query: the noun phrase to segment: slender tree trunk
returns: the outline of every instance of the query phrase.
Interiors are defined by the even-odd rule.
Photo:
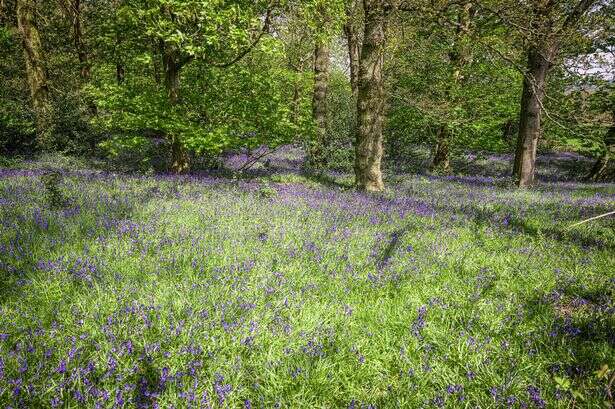
[[[165,78],[165,85],[169,101],[172,106],[180,104],[180,69],[178,53],[166,46],[162,49],[163,55],[163,62]],[[171,144],[171,170],[173,173],[180,174],[188,172],[190,168],[190,159],[189,155],[180,139],[177,135],[167,135]]]
[[[37,139],[37,144],[41,147],[49,147],[52,129],[52,106],[50,98],[47,75],[44,64],[44,57],[40,37],[35,21],[36,12],[33,0],[17,0],[16,9],[18,28],[21,35],[23,46],[26,65],[26,76],[30,91],[34,112],[36,117]]]
[[[388,14],[386,0],[364,0],[365,20],[363,42],[360,59],[357,104],[357,111],[358,125],[355,150],[355,182],[358,189],[368,191],[380,191],[384,189],[384,184],[382,179],[381,164],[383,153],[383,120],[384,108],[383,69],[386,19]]]
[[[449,59],[452,71],[450,81],[445,91],[447,98],[452,106],[457,105],[451,89],[464,83],[464,77],[462,71],[464,67],[471,59],[469,50],[465,42],[465,38],[470,27],[470,19],[472,7],[472,3],[468,3],[464,4],[457,17],[457,25],[455,31],[454,44],[453,48],[448,54]],[[430,167],[430,171],[438,171],[447,174],[452,172],[450,161],[451,133],[447,124],[442,124],[438,129],[436,144],[434,151],[434,156]]]
[[[91,66],[85,44],[83,38],[83,32],[81,20],[81,0],[74,0],[72,6],[73,30],[75,48],[77,52],[80,65],[80,70],[81,78],[85,81],[89,81],[91,74]]]
[[[535,165],[537,148],[541,130],[542,105],[545,89],[545,84],[550,64],[546,57],[546,53],[536,47],[531,47],[528,54],[528,63],[527,72],[524,79],[519,125],[519,129],[513,173],[519,187],[527,187],[533,185],[535,176]]]
[[[509,119],[502,127],[502,140],[509,146],[513,144],[514,140],[516,121],[512,119]]]
[[[347,21],[344,27],[344,31],[347,42],[348,54],[349,61],[350,81],[353,98],[356,98],[358,93],[359,65],[361,46],[361,41],[355,25],[356,25],[355,19],[356,9],[359,5],[357,0],[352,0],[347,8],[346,15]]]
[[[328,128],[328,109],[327,105],[328,91],[330,56],[330,51],[328,45],[322,41],[317,41],[314,53],[314,81],[312,107],[312,113],[316,128],[315,137],[310,150],[310,161],[312,166],[316,168],[320,168],[324,165],[325,153],[327,148]]]
[[[177,64],[177,59],[175,53],[170,51],[166,51],[163,55],[163,62],[165,73],[165,85],[167,92],[167,96],[172,105],[177,105],[179,102],[179,97],[180,83],[179,70]]]
[[[296,126],[300,125],[299,124],[300,92],[298,84],[295,82],[293,86],[292,107],[292,123]]]
[[[154,43],[152,46],[152,70],[154,79],[157,84],[161,84],[162,80],[160,51],[162,47]]]

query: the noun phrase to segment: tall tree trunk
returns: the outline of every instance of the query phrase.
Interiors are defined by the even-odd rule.
[[[310,149],[310,159],[311,165],[315,168],[321,168],[324,164],[328,133],[328,113],[327,104],[329,75],[330,55],[330,51],[328,45],[321,40],[316,43],[314,54],[314,79],[312,109],[312,113],[316,128],[315,139],[312,143]]]
[[[359,64],[361,47],[360,40],[356,31],[349,23],[344,26],[348,45],[349,62],[350,72],[350,81],[352,92],[352,97],[356,99],[358,92]]]
[[[173,106],[180,104],[180,67],[178,53],[170,47],[164,46],[162,51],[165,80],[165,86],[170,104]],[[171,144],[171,170],[173,173],[180,174],[188,172],[190,168],[190,157],[178,135],[167,135]]]
[[[73,35],[73,40],[75,49],[79,62],[80,72],[81,78],[85,81],[89,81],[90,75],[91,67],[83,38],[83,32],[81,18],[81,0],[61,0],[60,3],[66,17],[71,23]]]
[[[452,71],[450,81],[445,90],[445,94],[452,106],[457,105],[457,101],[454,100],[452,88],[460,85],[464,82],[464,77],[462,71],[464,67],[471,59],[469,50],[465,42],[465,38],[469,30],[471,17],[472,3],[466,2],[462,7],[457,16],[457,23],[455,32],[453,49],[448,54],[449,61]],[[441,124],[438,129],[436,144],[434,151],[434,156],[430,167],[430,171],[438,171],[447,174],[452,171],[450,163],[451,132],[447,124]]]
[[[384,184],[382,179],[381,164],[383,153],[383,120],[384,108],[383,69],[386,21],[388,12],[386,0],[363,0],[365,15],[363,43],[360,58],[357,103],[357,113],[358,125],[355,150],[355,182],[358,189],[368,191],[380,191],[384,189]]]
[[[349,61],[350,81],[353,98],[356,98],[358,93],[359,64],[361,49],[361,41],[360,34],[357,29],[358,12],[361,5],[359,0],[349,0],[346,4],[346,22],[344,26],[344,32],[347,42],[348,55]]]
[[[292,121],[293,125],[298,126],[299,124],[299,120],[300,98],[300,94],[299,85],[295,82],[293,86],[292,107]]]
[[[81,78],[85,81],[89,81],[91,74],[91,64],[90,64],[86,48],[83,38],[83,32],[81,20],[81,0],[73,0],[72,7],[73,29],[74,40],[75,48],[77,52],[80,65],[80,70]]]
[[[167,96],[172,106],[173,105],[177,105],[179,101],[180,80],[176,54],[172,51],[165,50],[163,57],[163,62],[165,73],[165,85],[167,93]]]
[[[155,42],[152,46],[152,71],[154,79],[157,84],[161,84],[162,80],[160,51],[161,47],[157,44]]]
[[[35,21],[36,12],[33,0],[17,0],[16,9],[18,28],[21,35],[23,45],[26,67],[26,76],[29,87],[34,111],[36,117],[37,139],[37,144],[41,147],[49,147],[52,130],[52,106],[50,98],[47,75],[44,65],[44,57],[40,37]]]
[[[524,78],[519,124],[519,129],[513,173],[519,187],[527,187],[533,185],[535,177],[535,165],[537,148],[541,130],[542,103],[544,96],[546,79],[551,64],[546,57],[547,53],[537,47],[531,46],[528,55],[527,72]]]

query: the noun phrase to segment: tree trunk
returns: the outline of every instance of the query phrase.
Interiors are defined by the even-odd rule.
[[[91,67],[85,45],[83,39],[83,33],[81,21],[81,0],[74,0],[72,6],[73,30],[75,48],[77,52],[80,65],[80,70],[81,78],[85,81],[89,81],[91,74]]]
[[[347,21],[344,27],[344,33],[347,41],[348,55],[349,61],[350,81],[353,99],[357,97],[358,91],[359,65],[361,46],[361,42],[359,34],[356,28],[356,15],[358,7],[360,7],[358,0],[353,0],[346,4],[348,4],[346,11],[346,17]]]
[[[610,162],[611,154],[609,151],[605,151],[600,158],[598,158],[591,170],[590,174],[587,179],[588,181],[597,182],[605,178],[609,162]]]
[[[324,164],[328,133],[328,113],[327,104],[329,75],[330,53],[329,46],[322,41],[317,41],[314,53],[314,82],[312,108],[312,113],[316,128],[315,133],[315,139],[312,143],[310,148],[310,159],[311,165],[315,168],[321,168]]]
[[[358,0],[351,0],[347,3],[346,14],[347,23],[344,26],[344,31],[347,42],[349,63],[350,79],[353,99],[356,99],[358,94],[359,70],[360,58],[362,42],[361,34],[357,28],[357,23],[359,19],[358,15],[361,10],[361,2]]]
[[[438,128],[437,137],[437,141],[436,146],[434,150],[434,158],[430,167],[430,171],[435,172],[440,172],[446,174],[451,172],[449,151],[450,147],[449,143],[450,143],[449,131],[447,127],[443,125]]]
[[[458,103],[451,89],[464,83],[463,67],[469,62],[471,58],[469,50],[466,44],[465,39],[470,28],[470,24],[472,9],[472,3],[469,2],[464,4],[457,16],[457,22],[454,39],[453,47],[448,53],[448,57],[452,71],[450,81],[445,89],[445,94],[452,107],[457,106]],[[433,160],[430,166],[430,171],[436,171],[441,173],[448,174],[452,172],[450,161],[451,133],[446,123],[438,127],[437,137]]]
[[[179,74],[179,70],[177,64],[177,59],[175,53],[171,51],[166,51],[163,55],[163,62],[165,74],[165,84],[167,95],[171,105],[177,105],[179,102],[180,79]]]
[[[180,104],[180,68],[178,53],[170,48],[165,46],[162,51],[163,55],[163,62],[165,78],[165,85],[169,101],[172,106]],[[190,168],[190,158],[182,142],[177,135],[166,135],[171,143],[171,167],[170,169],[173,173],[180,174],[188,172]]]
[[[358,125],[355,150],[355,182],[358,189],[368,191],[381,191],[385,188],[382,179],[381,164],[383,153],[383,114],[384,108],[383,67],[385,40],[385,30],[387,14],[387,3],[383,0],[364,0],[365,17],[363,43],[360,57],[357,106],[357,113]]]
[[[545,56],[545,52],[535,47],[531,47],[528,54],[528,63],[527,72],[524,79],[520,113],[519,128],[513,173],[519,187],[527,187],[533,185],[535,176],[535,165],[537,148],[541,130],[542,103],[546,79],[550,64]]]
[[[33,0],[17,0],[16,9],[18,28],[22,38],[26,67],[26,75],[30,91],[34,112],[36,117],[37,139],[37,144],[41,147],[48,147],[51,142],[52,124],[52,106],[49,93],[47,74],[44,65],[44,59],[40,37],[36,24],[35,16],[36,16],[35,6]]]
[[[188,172],[190,169],[190,158],[184,146],[181,141],[174,137],[171,137],[171,154],[172,156],[171,171],[176,174],[182,174]]]

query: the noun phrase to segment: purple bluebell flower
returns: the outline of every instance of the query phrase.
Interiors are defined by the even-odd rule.
[[[530,385],[527,389],[530,400],[533,402],[536,407],[541,408],[545,408],[546,404],[544,400],[542,399],[540,389],[532,385]]]

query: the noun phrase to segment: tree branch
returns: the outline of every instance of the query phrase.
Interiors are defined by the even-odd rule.
[[[231,60],[224,63],[211,63],[210,65],[220,68],[226,68],[238,62],[246,56],[259,42],[264,35],[269,33],[271,18],[272,7],[270,6],[267,10],[262,29],[259,34],[252,43]]]
[[[566,18],[562,26],[560,31],[566,30],[568,28],[576,24],[579,20],[587,11],[590,7],[596,3],[596,0],[580,0],[574,8]]]

